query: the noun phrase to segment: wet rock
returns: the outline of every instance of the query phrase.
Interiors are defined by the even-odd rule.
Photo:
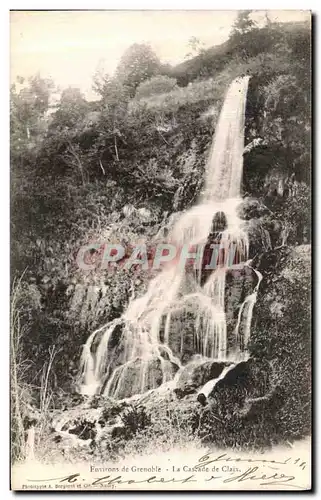
[[[177,382],[177,387],[173,390],[179,399],[189,394],[195,393],[197,389],[205,384],[209,381],[218,377],[226,366],[230,366],[231,362],[222,362],[204,361],[201,357],[189,363],[182,371]]]
[[[202,393],[200,393],[199,395],[198,393],[197,400],[200,404],[201,403],[202,406],[206,406],[207,402],[207,397]]]
[[[246,297],[252,293],[257,283],[257,277],[254,271],[248,266],[243,263],[235,267],[226,270],[225,289],[225,314],[227,325],[228,351],[231,351],[235,346],[235,329],[238,318],[239,309]],[[191,362],[196,354],[200,354],[200,348],[199,341],[196,334],[196,327],[199,305],[193,297],[190,302],[185,304],[185,308],[179,311],[174,311],[171,315],[171,319],[169,335],[169,346],[175,356],[179,358],[181,362],[184,366]],[[161,341],[164,341],[164,335],[165,317],[164,322],[160,335]]]
[[[228,269],[226,273],[225,294],[225,312],[227,328],[228,351],[232,351],[235,346],[235,329],[237,324],[239,309],[246,298],[246,297],[252,293],[257,283],[257,276],[249,266],[241,265],[237,268]]]
[[[170,361],[157,358],[149,360],[144,360],[138,358],[119,367],[113,376],[108,390],[110,395],[114,398],[119,400],[130,397],[136,394],[139,394],[158,387],[165,381],[172,379],[178,367]],[[167,380],[164,379],[167,373]]]
[[[169,337],[169,346],[175,356],[179,358],[183,364],[185,364],[190,361],[197,351],[196,349],[195,328],[195,323],[197,314],[196,309],[194,312],[191,307],[191,310],[183,309],[185,310],[174,312],[171,316],[171,323]]]
[[[54,393],[55,409],[60,409],[63,411],[65,411],[71,408],[73,408],[86,403],[88,399],[88,397],[83,395],[76,392],[67,393],[58,390],[58,391]]]
[[[225,377],[218,381],[213,391],[209,396],[213,398],[217,395],[224,394],[230,390],[236,393],[240,393],[242,398],[246,396],[259,397],[264,395],[269,389],[270,382],[269,377],[271,373],[271,367],[267,361],[253,358],[251,358],[246,361],[239,362],[235,367],[228,371]]]
[[[99,396],[95,396],[91,398],[90,405],[91,408],[97,408],[101,409],[102,415],[106,420],[113,417],[118,415],[123,409],[127,407],[127,403],[124,401],[119,402],[114,399],[101,395]]]
[[[226,421],[231,422],[235,421],[236,426],[236,420],[245,416],[252,407],[252,401],[259,400],[269,400],[278,384],[275,381],[271,364],[267,361],[262,359],[250,358],[249,360],[238,363],[234,368],[227,372],[226,376],[217,382],[208,398],[209,408],[209,412],[214,412],[215,416],[222,422]]]

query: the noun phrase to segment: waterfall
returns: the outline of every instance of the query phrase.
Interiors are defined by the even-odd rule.
[[[217,378],[210,380],[200,389],[197,396],[199,401],[201,402],[205,402],[207,398],[211,393],[218,382],[224,378],[228,372],[232,370],[236,365],[232,363],[231,365],[225,367]]]
[[[257,277],[257,283],[252,293],[246,297],[244,301],[241,305],[239,310],[237,322],[234,333],[236,342],[239,343],[241,339],[240,338],[240,327],[242,324],[241,319],[245,316],[244,327],[244,332],[242,340],[243,347],[246,346],[250,338],[251,323],[252,319],[253,311],[257,298],[257,294],[259,289],[260,284],[263,278],[262,274],[251,266],[251,260],[245,263],[245,264],[253,270]],[[244,359],[244,355],[243,353],[242,359]]]
[[[168,240],[179,248],[187,244],[202,250],[193,270],[176,265],[166,267],[151,281],[145,295],[132,301],[123,315],[92,334],[84,347],[81,363],[82,392],[86,394],[99,393],[120,399],[145,392],[177,379],[177,375],[183,367],[186,354],[186,346],[193,342],[194,353],[213,360],[238,362],[246,357],[253,310],[261,275],[255,270],[258,281],[255,290],[245,298],[240,307],[234,334],[233,348],[229,350],[225,304],[226,270],[233,264],[248,265],[249,244],[247,235],[237,214],[237,208],[241,200],[241,185],[243,164],[245,109],[249,77],[242,77],[234,80],[228,89],[217,126],[206,170],[205,188],[198,204],[181,215],[170,232]],[[202,263],[204,247],[213,238],[217,241],[217,266],[204,277]],[[192,316],[192,333],[188,333],[185,318]]]
[[[217,126],[209,160],[206,177],[206,185],[205,198],[212,200],[225,200],[229,198],[234,198],[240,196],[240,188],[242,177],[243,163],[244,141],[245,110],[248,85],[250,76],[240,78],[236,78],[230,86],[227,92]]]

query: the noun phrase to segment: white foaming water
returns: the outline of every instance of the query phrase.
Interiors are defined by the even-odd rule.
[[[192,269],[177,265],[166,268],[151,281],[145,295],[131,302],[123,315],[92,334],[84,346],[81,362],[82,382],[81,392],[85,394],[103,393],[109,396],[120,399],[139,394],[176,381],[184,363],[187,345],[193,352],[215,361],[230,360],[237,362],[247,357],[246,348],[249,339],[252,315],[258,289],[262,276],[254,270],[258,278],[257,288],[244,301],[240,308],[235,329],[232,350],[228,346],[225,297],[225,286],[226,270],[234,261],[233,257],[236,251],[236,262],[245,264],[248,258],[249,243],[237,213],[237,208],[241,200],[240,194],[243,164],[245,109],[249,77],[234,79],[228,90],[216,129],[206,173],[205,189],[199,204],[182,214],[172,229],[168,240],[179,248],[186,245],[204,248],[210,237],[218,243],[218,264],[215,270],[208,273],[207,280],[202,282],[202,252]],[[224,222],[219,231],[212,230],[214,220]],[[192,326],[186,326],[188,314],[192,319]]]
[[[225,200],[229,198],[234,198],[239,196],[242,177],[243,163],[245,111],[247,90],[250,77],[247,76],[242,78],[236,78],[232,83],[228,89],[220,115],[214,139],[212,146],[210,159],[206,175],[206,189],[205,198],[211,200]]]
[[[231,364],[231,365],[225,367],[217,378],[210,380],[199,390],[198,395],[198,396],[203,395],[205,399],[206,398],[211,394],[214,388],[220,380],[221,380],[225,377],[227,373],[233,369],[236,365],[235,364]]]

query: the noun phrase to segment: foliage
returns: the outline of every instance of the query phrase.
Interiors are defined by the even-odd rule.
[[[309,432],[309,424],[308,410],[310,402],[310,369],[311,347],[310,328],[311,316],[310,305],[311,301],[310,278],[310,251],[309,246],[299,246],[290,248],[282,248],[267,255],[262,255],[259,266],[264,275],[264,283],[258,305],[260,313],[255,319],[251,344],[252,353],[268,359],[273,359],[282,391],[283,404],[278,410],[274,420],[276,427],[284,437],[296,438]]]
[[[48,421],[48,415],[52,397],[52,365],[56,353],[55,346],[52,346],[47,354],[47,358],[39,372],[39,362],[40,358],[38,351],[34,360],[29,348],[30,341],[29,337],[32,333],[35,312],[41,311],[41,296],[36,286],[25,283],[21,278],[13,281],[11,293],[10,332],[10,361],[11,381],[10,388],[11,396],[12,422],[11,457],[14,462],[34,458],[34,449],[43,437],[43,433]]]
[[[10,89],[10,131],[11,135],[10,148],[11,159],[13,163],[19,165],[19,170],[25,170],[28,166],[30,162],[34,163],[39,149],[45,136],[48,125],[47,114],[49,107],[51,94],[54,88],[53,81],[46,79],[42,79],[38,74],[26,81],[22,78],[17,77],[17,82],[12,85]]]
[[[159,75],[151,78],[143,82],[137,87],[135,97],[138,99],[149,97],[154,95],[168,93],[177,88],[177,84],[176,79],[163,75]]]
[[[193,58],[185,61],[172,69],[170,76],[175,77],[180,86],[186,86],[189,82],[199,78],[212,77],[216,78],[217,74],[237,61],[242,65],[247,59],[270,53],[273,57],[278,68],[280,63],[279,58],[282,57],[282,64],[292,62],[296,65],[299,63],[306,63],[309,58],[311,42],[310,37],[310,32],[308,23],[297,24],[289,23],[268,23],[262,28],[254,27],[242,34],[231,35],[227,41],[220,45],[207,49]],[[308,61],[309,69],[305,76],[309,79],[310,63]],[[261,68],[261,74],[265,72]]]
[[[15,130],[15,127],[24,129],[22,133],[24,132],[26,136],[36,135],[38,131],[36,127],[39,118],[43,117],[48,109],[51,92],[53,91],[53,81],[46,79],[42,79],[38,74],[32,77],[25,83],[24,79],[18,77],[17,82],[11,86],[11,115],[12,121],[11,125]]]
[[[252,12],[251,10],[241,10],[237,15],[237,17],[232,30],[232,36],[238,35],[242,35],[250,31],[255,27],[255,23],[250,17],[250,16]]]
[[[151,418],[146,411],[144,407],[135,407],[131,406],[133,407],[127,409],[121,414],[121,418],[124,425],[125,436],[129,437],[136,434],[136,433],[140,433],[146,429],[151,426]]]
[[[160,69],[160,61],[150,45],[146,44],[139,44],[135,43],[126,50],[119,63],[116,70],[116,77],[121,83],[129,88],[131,96],[132,98],[134,96],[136,88],[144,81],[159,73]]]
[[[13,284],[10,319],[10,355],[11,401],[11,409],[12,415],[11,426],[12,430],[11,451],[11,457],[13,461],[24,459],[26,454],[25,445],[24,427],[23,422],[23,407],[25,404],[25,394],[23,388],[22,381],[24,380],[25,370],[29,368],[24,358],[23,347],[21,343],[21,338],[23,334],[23,328],[21,324],[19,301],[20,299],[21,281]]]
[[[80,90],[76,88],[69,87],[69,88],[63,90],[57,108],[56,112],[52,115],[49,130],[49,132],[57,132],[66,129],[72,129],[77,126],[79,122],[86,114],[89,108],[89,106]]]
[[[188,42],[188,46],[190,50],[190,52],[186,54],[185,58],[190,58],[199,55],[205,54],[206,52],[204,48],[204,43],[202,43],[199,39],[195,37],[191,37]]]

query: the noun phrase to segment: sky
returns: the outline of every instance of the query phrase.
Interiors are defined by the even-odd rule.
[[[191,37],[197,37],[207,47],[219,44],[227,40],[237,14],[235,10],[228,11],[19,11],[10,13],[10,78],[12,83],[19,76],[29,77],[39,72],[42,77],[51,77],[60,88],[71,86],[80,88],[89,100],[96,97],[91,89],[93,75],[98,69],[111,74],[115,69],[120,58],[126,49],[133,43],[150,43],[161,61],[176,64],[183,61],[189,51],[188,42]],[[269,11],[269,16],[272,21],[276,20],[280,22],[293,21],[301,21],[309,18],[309,11]],[[253,16],[259,24],[264,23],[265,11],[256,11]]]

